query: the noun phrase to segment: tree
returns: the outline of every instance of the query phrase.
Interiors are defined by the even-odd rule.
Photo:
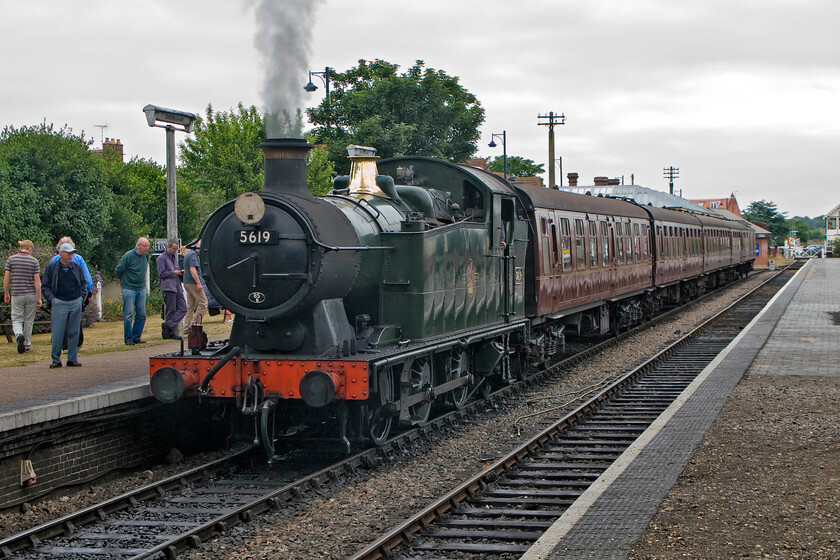
[[[333,187],[332,182],[334,171],[334,167],[333,162],[329,160],[329,155],[326,146],[315,144],[317,138],[311,134],[304,134],[306,140],[313,145],[313,149],[307,154],[307,183],[308,189],[314,196],[321,196],[328,193]]]
[[[398,65],[377,59],[373,61],[360,60],[357,67],[331,74],[332,87],[329,99],[324,99],[318,107],[307,110],[310,121],[317,126],[314,131],[325,146],[340,173],[350,172],[345,149],[348,144],[359,144],[375,147],[379,156],[415,155],[435,157],[454,162],[465,161],[474,154],[479,136],[478,127],[484,122],[484,110],[476,98],[459,84],[459,78],[448,75],[443,71],[425,67],[423,61],[419,60],[403,74],[397,74]]]
[[[27,238],[39,243],[45,243],[49,241],[47,233],[41,228],[37,213],[37,193],[32,185],[28,183],[13,185],[10,178],[10,165],[0,157],[0,217],[0,239],[2,243],[0,249],[11,244],[16,248],[14,241]]]
[[[221,204],[243,193],[262,190],[264,181],[264,160],[262,151],[258,146],[265,141],[265,119],[253,105],[247,108],[240,102],[237,109],[226,112],[216,112],[208,104],[205,117],[196,119],[193,139],[188,138],[181,147],[181,166],[178,171],[184,183],[185,196],[190,197],[192,208],[198,208],[193,217],[199,225]],[[306,140],[314,145],[307,157],[307,181],[309,190],[316,196],[330,191],[333,166],[327,157],[326,148],[315,144],[317,138],[313,135],[305,135]],[[179,186],[179,221],[181,218],[181,190]]]
[[[492,172],[502,173],[506,166],[508,176],[523,177],[533,177],[544,172],[544,166],[541,164],[536,164],[532,160],[516,156],[507,156],[505,163],[503,156],[496,156],[494,159],[486,158],[488,170]]]
[[[794,218],[787,221],[788,227],[791,233],[796,231],[796,236],[802,245],[807,245],[811,238],[812,233],[807,222],[800,218]]]
[[[258,147],[265,139],[265,126],[263,118],[255,106],[246,107],[240,102],[236,110],[217,112],[209,104],[203,117],[197,117],[194,126],[194,138],[187,138],[181,145],[179,172],[188,190],[195,195],[202,220],[224,202],[245,192],[261,190],[263,182],[263,156]]]
[[[89,149],[90,141],[76,135],[66,126],[57,131],[51,124],[18,128],[6,127],[0,134],[0,201],[6,222],[5,211],[9,211],[11,226],[3,230],[2,245],[6,246],[25,236],[39,243],[52,246],[60,236],[71,235],[82,254],[88,254],[105,241],[104,233],[113,209],[113,196],[107,188],[101,159],[93,157]]]
[[[745,220],[761,226],[769,230],[772,234],[777,245],[782,245],[790,230],[783,212],[779,213],[775,203],[762,200],[759,201],[752,202],[742,214]]]

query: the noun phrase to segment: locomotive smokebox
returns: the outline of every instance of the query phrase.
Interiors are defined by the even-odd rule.
[[[264,191],[279,194],[292,194],[304,197],[310,196],[307,188],[306,173],[306,160],[308,151],[313,147],[303,139],[287,138],[285,139],[268,139],[258,146],[264,151]]]
[[[270,353],[300,353],[349,352],[354,348],[355,336],[344,311],[342,298],[350,292],[358,276],[360,266],[359,239],[353,224],[341,210],[328,200],[310,195],[307,185],[307,155],[312,146],[301,138],[268,139],[259,146],[264,152],[264,183],[262,191],[245,193],[222,206],[208,218],[201,231],[201,268],[209,289],[221,305],[236,314],[229,342],[252,351]]]

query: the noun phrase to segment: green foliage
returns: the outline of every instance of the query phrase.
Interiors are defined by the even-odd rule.
[[[187,190],[193,195],[198,211],[197,216],[201,222],[220,205],[244,192],[261,190],[263,183],[263,158],[258,146],[265,140],[265,126],[263,118],[255,106],[246,107],[240,102],[236,110],[217,112],[209,104],[203,117],[197,118],[194,128],[194,138],[187,138],[181,146],[179,173]]]
[[[75,134],[67,127],[55,130],[52,124],[18,128],[6,127],[0,134],[0,206],[4,213],[2,221],[11,224],[2,226],[2,245],[8,245],[20,238],[27,237],[38,243],[49,245],[62,236],[72,235],[82,255],[88,253],[105,241],[104,235],[114,204],[113,194],[108,190],[101,159],[92,157],[88,149],[90,142]]]
[[[818,244],[822,244],[825,240],[825,236],[823,228],[825,228],[825,216],[820,216],[813,218],[796,216],[788,221],[788,225],[791,231],[796,231],[798,237],[803,245]]]
[[[761,226],[768,230],[773,234],[774,240],[777,246],[784,245],[784,241],[788,235],[790,229],[784,214],[779,212],[775,203],[762,200],[758,201],[752,202],[742,214],[745,219],[750,222]]]
[[[802,245],[808,245],[813,236],[816,237],[820,237],[820,233],[819,230],[811,231],[809,222],[801,218],[796,217],[787,221],[788,227],[791,233],[796,232],[796,236]]]
[[[311,122],[318,125],[314,130],[320,141],[326,145],[331,160],[335,162],[340,173],[350,172],[345,149],[348,144],[357,144],[375,147],[379,156],[384,158],[400,155],[417,155],[434,157],[456,162],[466,161],[475,151],[479,136],[478,128],[484,120],[484,110],[476,98],[459,84],[459,77],[448,76],[445,72],[426,67],[420,59],[402,75],[397,73],[398,65],[378,59],[370,62],[360,59],[358,66],[343,73],[331,73],[332,87],[329,99],[325,98],[318,107],[306,110]]]
[[[196,121],[195,138],[186,140],[181,153],[182,165],[178,170],[185,184],[184,190],[191,199],[191,208],[195,210],[192,215],[197,222],[196,235],[201,222],[220,205],[244,192],[262,190],[264,179],[263,169],[264,165],[263,153],[258,147],[265,139],[264,119],[254,106],[246,109],[241,102],[236,111],[216,112],[209,105],[204,119],[200,118]],[[326,148],[322,145],[316,145],[317,137],[311,134],[304,137],[315,147],[307,155],[307,181],[309,190],[315,195],[322,195],[332,190],[331,182],[334,171]],[[182,192],[179,185],[179,220],[183,219],[181,206]]]
[[[543,164],[537,164],[532,160],[517,156],[512,156],[508,155],[506,161],[507,175],[518,177],[533,177],[544,172],[544,168]],[[485,159],[489,171],[493,172],[502,173],[505,167],[504,156],[497,156],[491,160],[489,157]]]
[[[47,234],[39,226],[39,220],[37,214],[37,194],[33,186],[27,183],[16,186],[11,185],[9,165],[4,159],[0,158],[0,217],[0,239],[3,245],[17,247],[14,242],[21,239],[30,239],[37,243],[48,243]]]
[[[334,172],[334,165],[329,159],[329,155],[325,146],[321,145],[315,145],[316,137],[308,133],[305,137],[307,141],[314,145],[313,149],[307,154],[307,183],[308,189],[314,196],[321,196],[328,193],[332,190],[332,180]]]

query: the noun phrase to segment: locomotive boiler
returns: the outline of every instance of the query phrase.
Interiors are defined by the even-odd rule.
[[[331,194],[314,198],[306,188],[306,155],[311,146],[299,139],[274,139],[261,144],[265,157],[264,190],[244,194],[216,209],[201,229],[201,269],[211,293],[235,316],[229,340],[217,346],[191,345],[190,353],[173,353],[150,358],[151,391],[160,402],[195,397],[232,419],[233,431],[255,435],[271,458],[277,441],[288,436],[337,440],[349,451],[351,444],[383,444],[394,426],[424,425],[434,406],[461,408],[474,394],[525,375],[562,352],[566,334],[601,335],[639,324],[664,305],[679,303],[749,272],[755,235],[748,224],[709,215],[637,205],[631,201],[580,195],[532,187],[516,187],[500,177],[477,168],[423,157],[400,157],[378,161],[372,148],[350,146],[351,175],[337,178]]]

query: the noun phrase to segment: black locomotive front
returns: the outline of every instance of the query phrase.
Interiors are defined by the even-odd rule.
[[[345,346],[353,337],[340,300],[351,290],[358,274],[360,258],[358,252],[342,247],[359,245],[357,234],[345,215],[333,205],[310,195],[306,185],[306,155],[311,146],[300,139],[268,140],[260,146],[265,154],[265,182],[263,192],[246,193],[222,206],[208,218],[201,231],[201,264],[209,287],[222,306],[236,314],[230,343],[258,352],[316,352],[332,345]],[[339,332],[336,336],[327,334],[329,339],[316,342],[310,339],[324,328]]]

